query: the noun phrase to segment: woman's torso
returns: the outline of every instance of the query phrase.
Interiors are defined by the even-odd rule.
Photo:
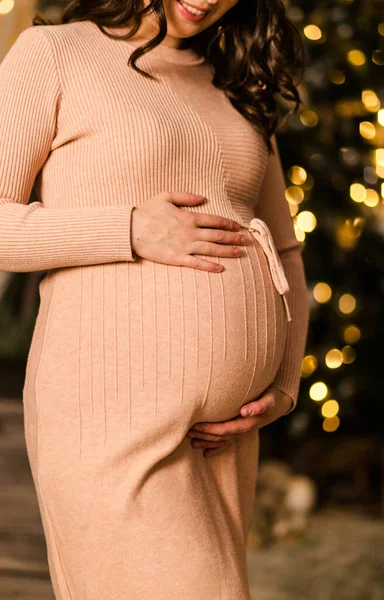
[[[38,385],[50,397],[65,384],[72,399],[80,396],[97,405],[106,395],[118,403],[130,396],[133,423],[145,422],[144,406],[160,414],[170,408],[199,411],[215,420],[233,417],[241,406],[271,383],[281,360],[286,332],[286,319],[282,299],[273,284],[264,251],[252,235],[240,258],[217,259],[225,266],[222,273],[209,273],[185,267],[165,265],[145,260],[58,269],[49,272],[39,286],[42,302],[28,360],[37,362]],[[46,207],[109,205],[121,203],[138,204],[163,191],[186,191],[207,196],[206,204],[181,209],[221,215],[245,225],[255,216],[259,192],[268,159],[264,140],[232,106],[223,93],[212,86],[209,65],[186,65],[182,58],[167,62],[158,58],[139,60],[138,66],[159,76],[161,81],[150,81],[126,65],[131,47],[124,42],[108,39],[90,22],[47,28],[57,57],[63,87],[55,143],[35,185]]]

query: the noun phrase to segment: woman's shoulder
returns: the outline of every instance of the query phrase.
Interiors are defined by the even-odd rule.
[[[94,33],[95,24],[89,21],[77,21],[73,22],[60,24],[38,25],[33,25],[26,28],[21,35],[25,40],[35,35],[36,36],[43,35],[47,37],[51,43],[56,44],[68,42],[70,44],[74,44],[77,40]]]

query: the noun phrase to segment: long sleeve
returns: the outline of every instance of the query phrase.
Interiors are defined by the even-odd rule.
[[[12,272],[37,271],[61,267],[86,265],[119,261],[131,261],[136,259],[131,247],[131,216],[134,205],[112,203],[102,206],[66,208],[46,207],[38,201],[28,204],[36,178],[48,157],[56,134],[57,114],[60,107],[61,95],[60,80],[52,47],[42,27],[29,27],[21,33],[3,60],[0,66],[0,270]]]
[[[290,289],[286,296],[289,304],[292,320],[288,322],[288,333],[283,357],[274,384],[292,398],[292,405],[286,414],[292,412],[295,408],[297,403],[301,374],[301,365],[305,350],[309,323],[309,300],[304,266],[302,258],[303,242],[297,241],[287,201],[285,197],[285,180],[275,134],[271,139],[275,152],[274,156],[270,154],[260,193],[260,200],[256,211],[258,217],[265,221],[270,230],[283,265]]]

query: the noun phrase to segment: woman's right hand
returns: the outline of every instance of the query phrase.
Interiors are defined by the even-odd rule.
[[[238,232],[242,226],[235,221],[221,216],[181,210],[176,206],[181,205],[195,206],[206,200],[204,196],[180,192],[163,192],[136,206],[132,212],[131,229],[131,244],[133,252],[138,256],[156,262],[172,265],[185,266],[207,271],[218,272],[222,270],[222,265],[191,254],[198,254],[222,257],[239,257],[242,252],[239,248],[235,249],[234,244],[243,245],[248,244],[248,237]]]

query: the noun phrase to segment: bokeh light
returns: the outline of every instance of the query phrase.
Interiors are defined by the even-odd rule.
[[[337,349],[330,349],[332,350],[328,351],[325,357],[325,362],[327,367],[332,369],[340,367],[343,363],[343,356],[341,351]]]
[[[309,394],[310,398],[315,401],[320,401],[324,399],[327,395],[328,391],[328,388],[325,383],[320,381],[315,383],[310,387]]]
[[[313,296],[317,302],[321,303],[325,303],[329,301],[331,298],[332,294],[332,290],[331,288],[327,283],[323,282],[319,282],[314,286],[313,291]]]
[[[353,295],[346,293],[341,296],[339,300],[339,309],[341,313],[345,314],[349,314],[353,312],[355,310],[356,306],[356,300]]]

